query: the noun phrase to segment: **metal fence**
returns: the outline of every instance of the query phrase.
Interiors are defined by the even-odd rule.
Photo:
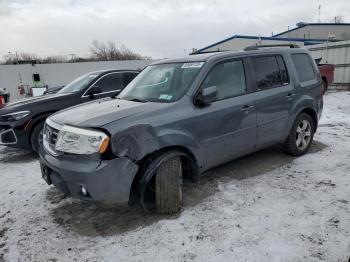
[[[321,44],[308,47],[309,50],[314,58],[322,58],[321,63],[327,63],[335,65],[335,71],[334,78],[332,86],[336,88],[350,88],[350,40],[346,41],[327,43]]]

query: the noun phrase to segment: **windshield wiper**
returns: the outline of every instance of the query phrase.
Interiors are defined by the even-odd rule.
[[[141,102],[141,103],[150,102],[148,100],[144,100],[136,98],[134,98],[128,101]]]

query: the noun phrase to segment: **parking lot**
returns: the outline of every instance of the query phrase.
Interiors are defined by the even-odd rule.
[[[350,92],[340,91],[326,93],[324,111],[311,149],[308,154],[299,158],[294,158],[283,153],[279,147],[271,148],[232,162],[206,173],[198,184],[185,185],[184,208],[180,214],[173,216],[162,216],[146,213],[139,207],[106,207],[66,198],[53,187],[48,187],[41,178],[38,161],[30,152],[0,147],[0,261],[204,261],[347,261],[350,256],[350,160]]]

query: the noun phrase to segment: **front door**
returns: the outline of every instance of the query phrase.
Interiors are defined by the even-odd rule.
[[[89,90],[93,89],[95,88],[99,90],[99,93],[94,94],[93,98],[97,99],[106,97],[115,96],[119,94],[121,90],[123,90],[124,86],[124,82],[123,75],[121,72],[113,72],[104,75],[93,84],[85,93],[82,97],[83,99],[87,100],[91,98],[88,94]]]
[[[216,86],[218,90],[218,98],[208,106],[195,108],[195,116],[193,120],[196,126],[195,131],[197,136],[200,140],[201,145],[204,150],[204,163],[207,169],[253,151],[256,143],[256,116],[254,94],[247,94],[247,87],[243,60],[232,60],[218,63],[210,70],[203,83],[201,88]]]

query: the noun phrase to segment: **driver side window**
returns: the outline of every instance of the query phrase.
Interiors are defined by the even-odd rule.
[[[94,86],[98,87],[101,91],[101,93],[115,91],[121,91],[119,90],[123,89],[123,78],[121,73],[111,73],[113,74],[108,74],[102,77],[99,81],[94,84]]]
[[[216,86],[218,91],[218,100],[222,100],[228,98],[238,96],[246,93],[246,82],[243,63],[242,60],[231,61],[223,62],[216,64],[210,71],[206,77],[203,83],[202,87],[205,88],[213,86]]]

